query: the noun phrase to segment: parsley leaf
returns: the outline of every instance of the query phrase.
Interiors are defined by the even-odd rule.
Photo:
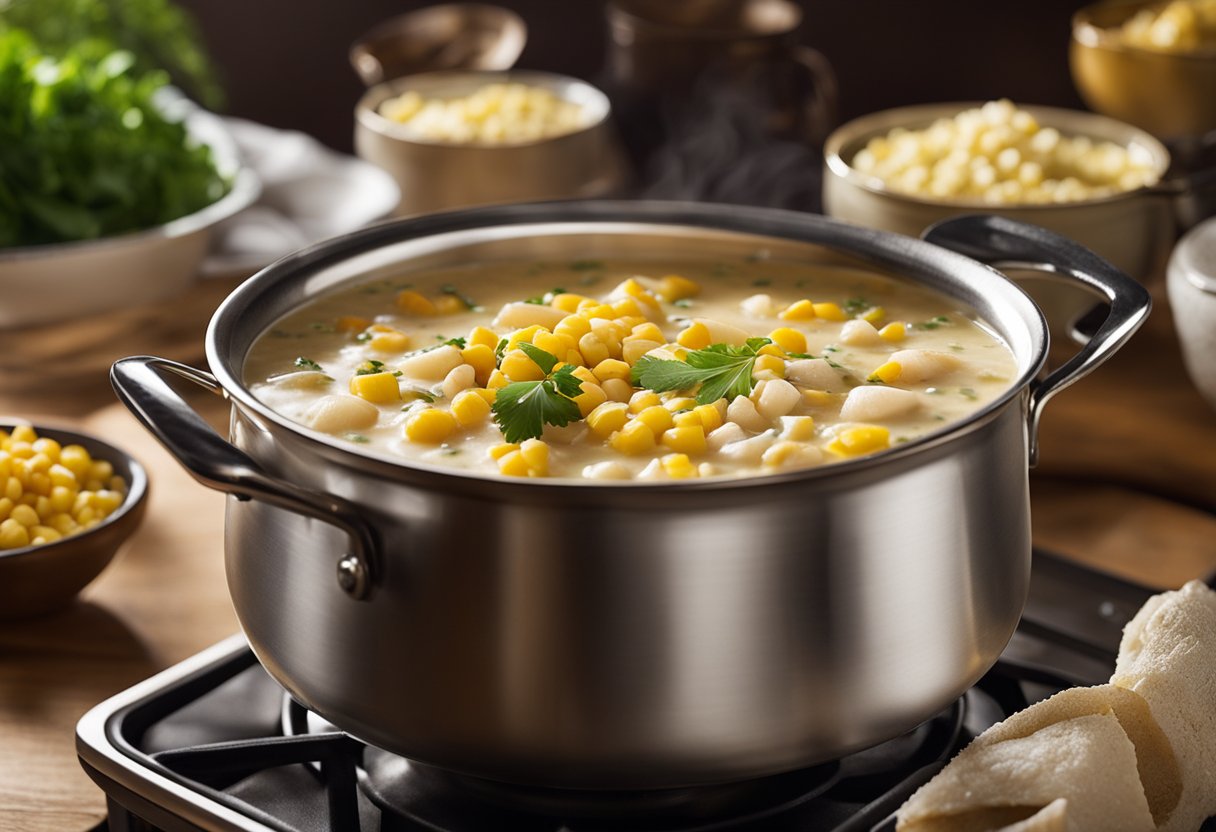
[[[500,389],[496,395],[492,410],[506,441],[512,443],[541,436],[545,424],[561,427],[581,418],[581,411],[572,398],[581,393],[581,381],[573,375],[575,367],[568,364],[553,372],[559,360],[549,352],[522,341],[518,347],[540,367],[547,377],[538,381],[513,382]]]
[[[304,356],[299,356],[294,360],[294,365],[305,370],[320,372],[324,372],[323,367],[316,362]]]
[[[663,360],[644,355],[631,369],[631,383],[659,392],[688,389],[700,384],[696,397],[699,404],[709,404],[723,397],[730,399],[740,395],[748,396],[754,385],[752,373],[759,348],[772,342],[767,338],[751,338],[742,346],[718,344],[688,353],[685,361]]]
[[[455,297],[463,303],[468,310],[473,311],[481,311],[482,307],[475,301],[468,296],[463,294],[457,287],[451,284],[444,284],[441,288],[442,293]]]

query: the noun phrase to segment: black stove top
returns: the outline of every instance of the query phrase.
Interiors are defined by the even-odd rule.
[[[589,793],[508,786],[425,767],[364,744],[318,719],[291,700],[257,662],[241,636],[234,637],[95,707],[78,726],[78,751],[85,770],[108,793],[110,832],[269,830],[284,832],[413,832],[418,829],[439,832],[728,832],[831,830],[835,832],[892,832],[894,810],[971,738],[1003,717],[1063,688],[1107,681],[1123,626],[1152,593],[1146,589],[1036,551],[1030,597],[1021,625],[999,662],[961,699],[908,734],[838,761],[754,781],[717,786],[630,793]]]

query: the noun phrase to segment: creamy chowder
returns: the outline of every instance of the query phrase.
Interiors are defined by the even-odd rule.
[[[246,382],[261,401],[292,420],[383,457],[506,476],[652,480],[749,475],[829,464],[906,443],[969,415],[1006,391],[1018,374],[1012,352],[982,321],[947,297],[861,269],[741,258],[722,262],[579,261],[567,263],[498,263],[430,271],[370,282],[317,299],[275,323],[253,346],[244,369]]]

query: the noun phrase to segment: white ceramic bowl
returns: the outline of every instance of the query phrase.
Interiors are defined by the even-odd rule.
[[[255,174],[241,167],[236,149],[221,120],[185,99],[175,98],[162,103],[167,112],[184,118],[190,134],[211,147],[219,172],[231,178],[232,186],[226,196],[194,213],[146,230],[93,240],[0,250],[0,328],[9,329],[63,320],[159,300],[182,293],[195,279],[215,225],[253,203],[261,190]]]
[[[1175,246],[1167,268],[1167,290],[1185,365],[1193,383],[1212,406],[1216,409],[1216,216],[1192,228]]]

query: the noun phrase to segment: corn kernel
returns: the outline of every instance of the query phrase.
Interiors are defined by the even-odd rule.
[[[39,495],[33,507],[40,520],[45,520],[50,518],[54,512],[49,497]],[[121,498],[110,509],[116,508]]]
[[[816,317],[826,320],[837,322],[846,321],[848,317],[838,304],[831,302],[821,302],[812,304]]]
[[[761,459],[763,465],[770,467],[780,467],[803,453],[805,447],[802,443],[794,441],[778,441],[765,450]]]
[[[607,401],[607,395],[598,384],[584,381],[581,386],[582,392],[572,399],[578,407],[581,415],[585,417],[594,409]]]
[[[888,324],[878,331],[881,338],[890,342],[899,342],[905,340],[906,336],[906,325],[902,322],[893,322]]]
[[[36,472],[29,475],[28,481],[26,489],[27,494],[33,494],[43,496],[49,495],[52,487],[51,480],[48,474],[41,472]],[[98,482],[100,487],[100,479]]]
[[[493,350],[497,345],[500,339],[496,333],[489,329],[483,326],[475,326],[470,331],[466,341],[466,346],[486,346]]]
[[[695,322],[679,333],[676,340],[679,345],[693,350],[699,350],[709,346],[712,342],[709,329],[704,323]]]
[[[664,401],[663,406],[670,412],[675,413],[678,411],[692,410],[696,405],[696,401],[694,398],[685,396],[674,396]]]
[[[621,359],[631,366],[637,362],[642,357],[651,351],[662,346],[662,341],[653,341],[646,339],[636,339],[628,337],[622,341]]]
[[[500,460],[508,454],[514,451],[518,451],[520,446],[516,443],[502,443],[489,448],[488,453],[491,458],[495,460]]]
[[[3,494],[4,498],[11,500],[15,503],[20,500],[24,493],[24,487],[18,478],[14,476],[10,476],[6,481]]]
[[[700,424],[695,426],[673,427],[663,432],[661,436],[661,443],[672,450],[684,454],[696,455],[706,452],[706,438],[704,429]]]
[[[692,411],[700,417],[706,434],[716,429],[722,425],[724,421],[724,410],[725,412],[724,400],[719,400],[724,404],[721,408],[714,404],[699,405]]]
[[[656,405],[642,409],[636,414],[635,420],[644,422],[649,426],[656,436],[669,429],[674,425],[670,411],[660,405]]]
[[[628,406],[623,403],[615,402],[606,402],[601,404],[587,414],[585,420],[588,427],[595,435],[602,439],[607,439],[615,432],[623,428],[628,420]]]
[[[828,450],[841,456],[856,456],[866,454],[889,446],[889,432],[887,428],[875,425],[861,425],[842,430],[832,442],[827,445]]]
[[[548,330],[537,324],[533,324],[508,334],[507,339],[507,343],[504,352],[509,352],[517,349],[519,343],[524,342],[531,343],[537,333]]]
[[[450,410],[457,423],[462,427],[467,427],[482,422],[490,415],[491,405],[476,389],[466,389],[455,396],[451,403]]]
[[[549,446],[541,440],[533,438],[521,443],[519,452],[530,469],[529,474],[535,476],[544,476],[548,474],[549,454]]]
[[[769,333],[768,337],[782,350],[788,353],[807,353],[807,342],[804,334],[794,329],[787,327],[780,327]]]
[[[573,313],[577,311],[579,304],[583,301],[588,299],[584,296],[571,293],[559,293],[552,298],[550,305],[554,308],[569,313]]]
[[[40,519],[35,509],[30,506],[21,504],[15,506],[10,514],[10,518],[15,521],[28,528],[40,523]]]
[[[530,358],[522,350],[513,350],[504,354],[499,370],[512,382],[529,381],[535,381],[543,379],[545,375],[544,371]]]
[[[48,543],[61,539],[63,535],[53,528],[45,525],[38,525],[29,530],[32,537],[31,542],[35,544]]]
[[[601,386],[607,396],[609,401],[623,403],[627,403],[635,392],[633,387],[629,381],[622,379],[608,379],[601,384]]]
[[[691,462],[688,456],[682,453],[675,453],[662,456],[660,463],[668,476],[674,479],[696,478],[697,474],[697,469]]]
[[[585,306],[581,305],[578,314],[588,320],[595,318],[611,319],[616,315],[611,305],[594,301],[590,304]]]
[[[335,322],[335,327],[339,332],[352,333],[358,333],[363,331],[372,325],[372,321],[364,317],[351,315],[345,315],[337,318]]]
[[[831,405],[836,401],[836,396],[826,391],[810,389],[803,391],[803,403],[812,407],[823,407]]]
[[[16,520],[10,518],[0,522],[0,549],[10,549],[19,548],[29,545],[30,541],[28,529]]]
[[[103,482],[107,481],[112,477],[114,473],[112,464],[108,461],[104,460],[94,460],[89,467],[89,478],[99,480]]]
[[[799,441],[810,441],[815,435],[815,425],[813,417],[805,416],[790,416],[782,417],[782,426],[781,437],[786,440]]]
[[[75,490],[67,486],[54,486],[49,498],[51,506],[53,512],[64,512],[69,511],[75,498]],[[8,513],[3,513],[5,517]]]
[[[898,362],[888,361],[876,368],[867,378],[868,381],[879,381],[889,384],[895,382],[900,376],[902,372],[902,367]]]
[[[79,531],[79,527],[69,513],[65,512],[54,515],[48,524],[62,535],[66,536]]]
[[[413,416],[405,423],[404,430],[405,437],[413,442],[428,444],[437,444],[442,442],[450,436],[457,428],[456,418],[449,412],[435,409],[427,409]]]
[[[352,394],[372,403],[387,403],[401,400],[401,396],[398,382],[396,376],[389,372],[379,372],[353,376],[349,383],[349,389]]]
[[[628,297],[613,302],[611,305],[614,312],[618,318],[644,316],[644,311],[638,301],[632,297]]]
[[[45,455],[52,464],[58,462],[61,451],[61,447],[59,443],[51,438],[41,437],[31,443],[35,453]]]
[[[629,335],[623,340],[627,341],[631,339],[640,339],[654,341],[658,343],[666,343],[666,337],[658,326],[651,322],[646,322],[637,325],[632,328]]]
[[[610,445],[618,452],[627,455],[637,455],[647,453],[653,450],[656,445],[655,433],[647,423],[634,418],[610,437]]]
[[[567,335],[577,340],[591,331],[591,328],[589,320],[578,315],[569,315],[557,323],[552,331],[556,334]]]
[[[15,442],[32,443],[38,439],[37,434],[31,425],[16,425],[10,433],[10,438]]]
[[[858,317],[874,325],[876,325],[885,318],[885,309],[881,306],[875,306]]]
[[[398,293],[395,298],[395,306],[407,314],[428,316],[437,314],[437,309],[434,303],[424,296],[414,290],[405,290]]]
[[[785,360],[771,355],[759,355],[754,362],[754,372],[758,373],[763,372],[771,373],[775,378],[783,378],[785,373]]]
[[[510,381],[498,368],[491,372],[486,384],[486,389],[497,390],[509,385]]]
[[[801,299],[792,304],[777,314],[783,320],[809,320],[816,317],[815,307],[808,299]]]
[[[579,338],[578,349],[587,365],[594,366],[612,357],[608,346],[599,335],[593,332],[588,332]]]
[[[700,293],[701,289],[700,285],[693,281],[678,275],[667,275],[659,280],[659,285],[657,293],[664,301],[671,302],[696,296]]]
[[[529,476],[531,469],[527,461],[523,456],[520,450],[513,450],[498,459],[499,472],[507,476],[524,477]]]
[[[618,379],[629,380],[631,370],[630,365],[618,359],[607,359],[595,365],[592,371],[598,381],[602,382],[612,379]]]
[[[446,294],[434,300],[434,305],[437,313],[444,315],[458,314],[467,310],[467,307],[462,299],[452,294]]]
[[[72,472],[78,479],[86,476],[92,461],[88,451],[81,445],[70,445],[63,448],[60,455],[60,464]]]
[[[467,346],[461,350],[462,361],[473,367],[477,381],[484,384],[488,379],[491,372],[495,369],[497,360],[493,347],[482,343],[478,343]]]
[[[383,352],[403,352],[408,349],[410,342],[409,336],[399,331],[376,332],[367,343],[372,349]]]
[[[704,429],[700,417],[693,411],[678,412],[673,414],[673,424],[676,428],[694,426]]]

